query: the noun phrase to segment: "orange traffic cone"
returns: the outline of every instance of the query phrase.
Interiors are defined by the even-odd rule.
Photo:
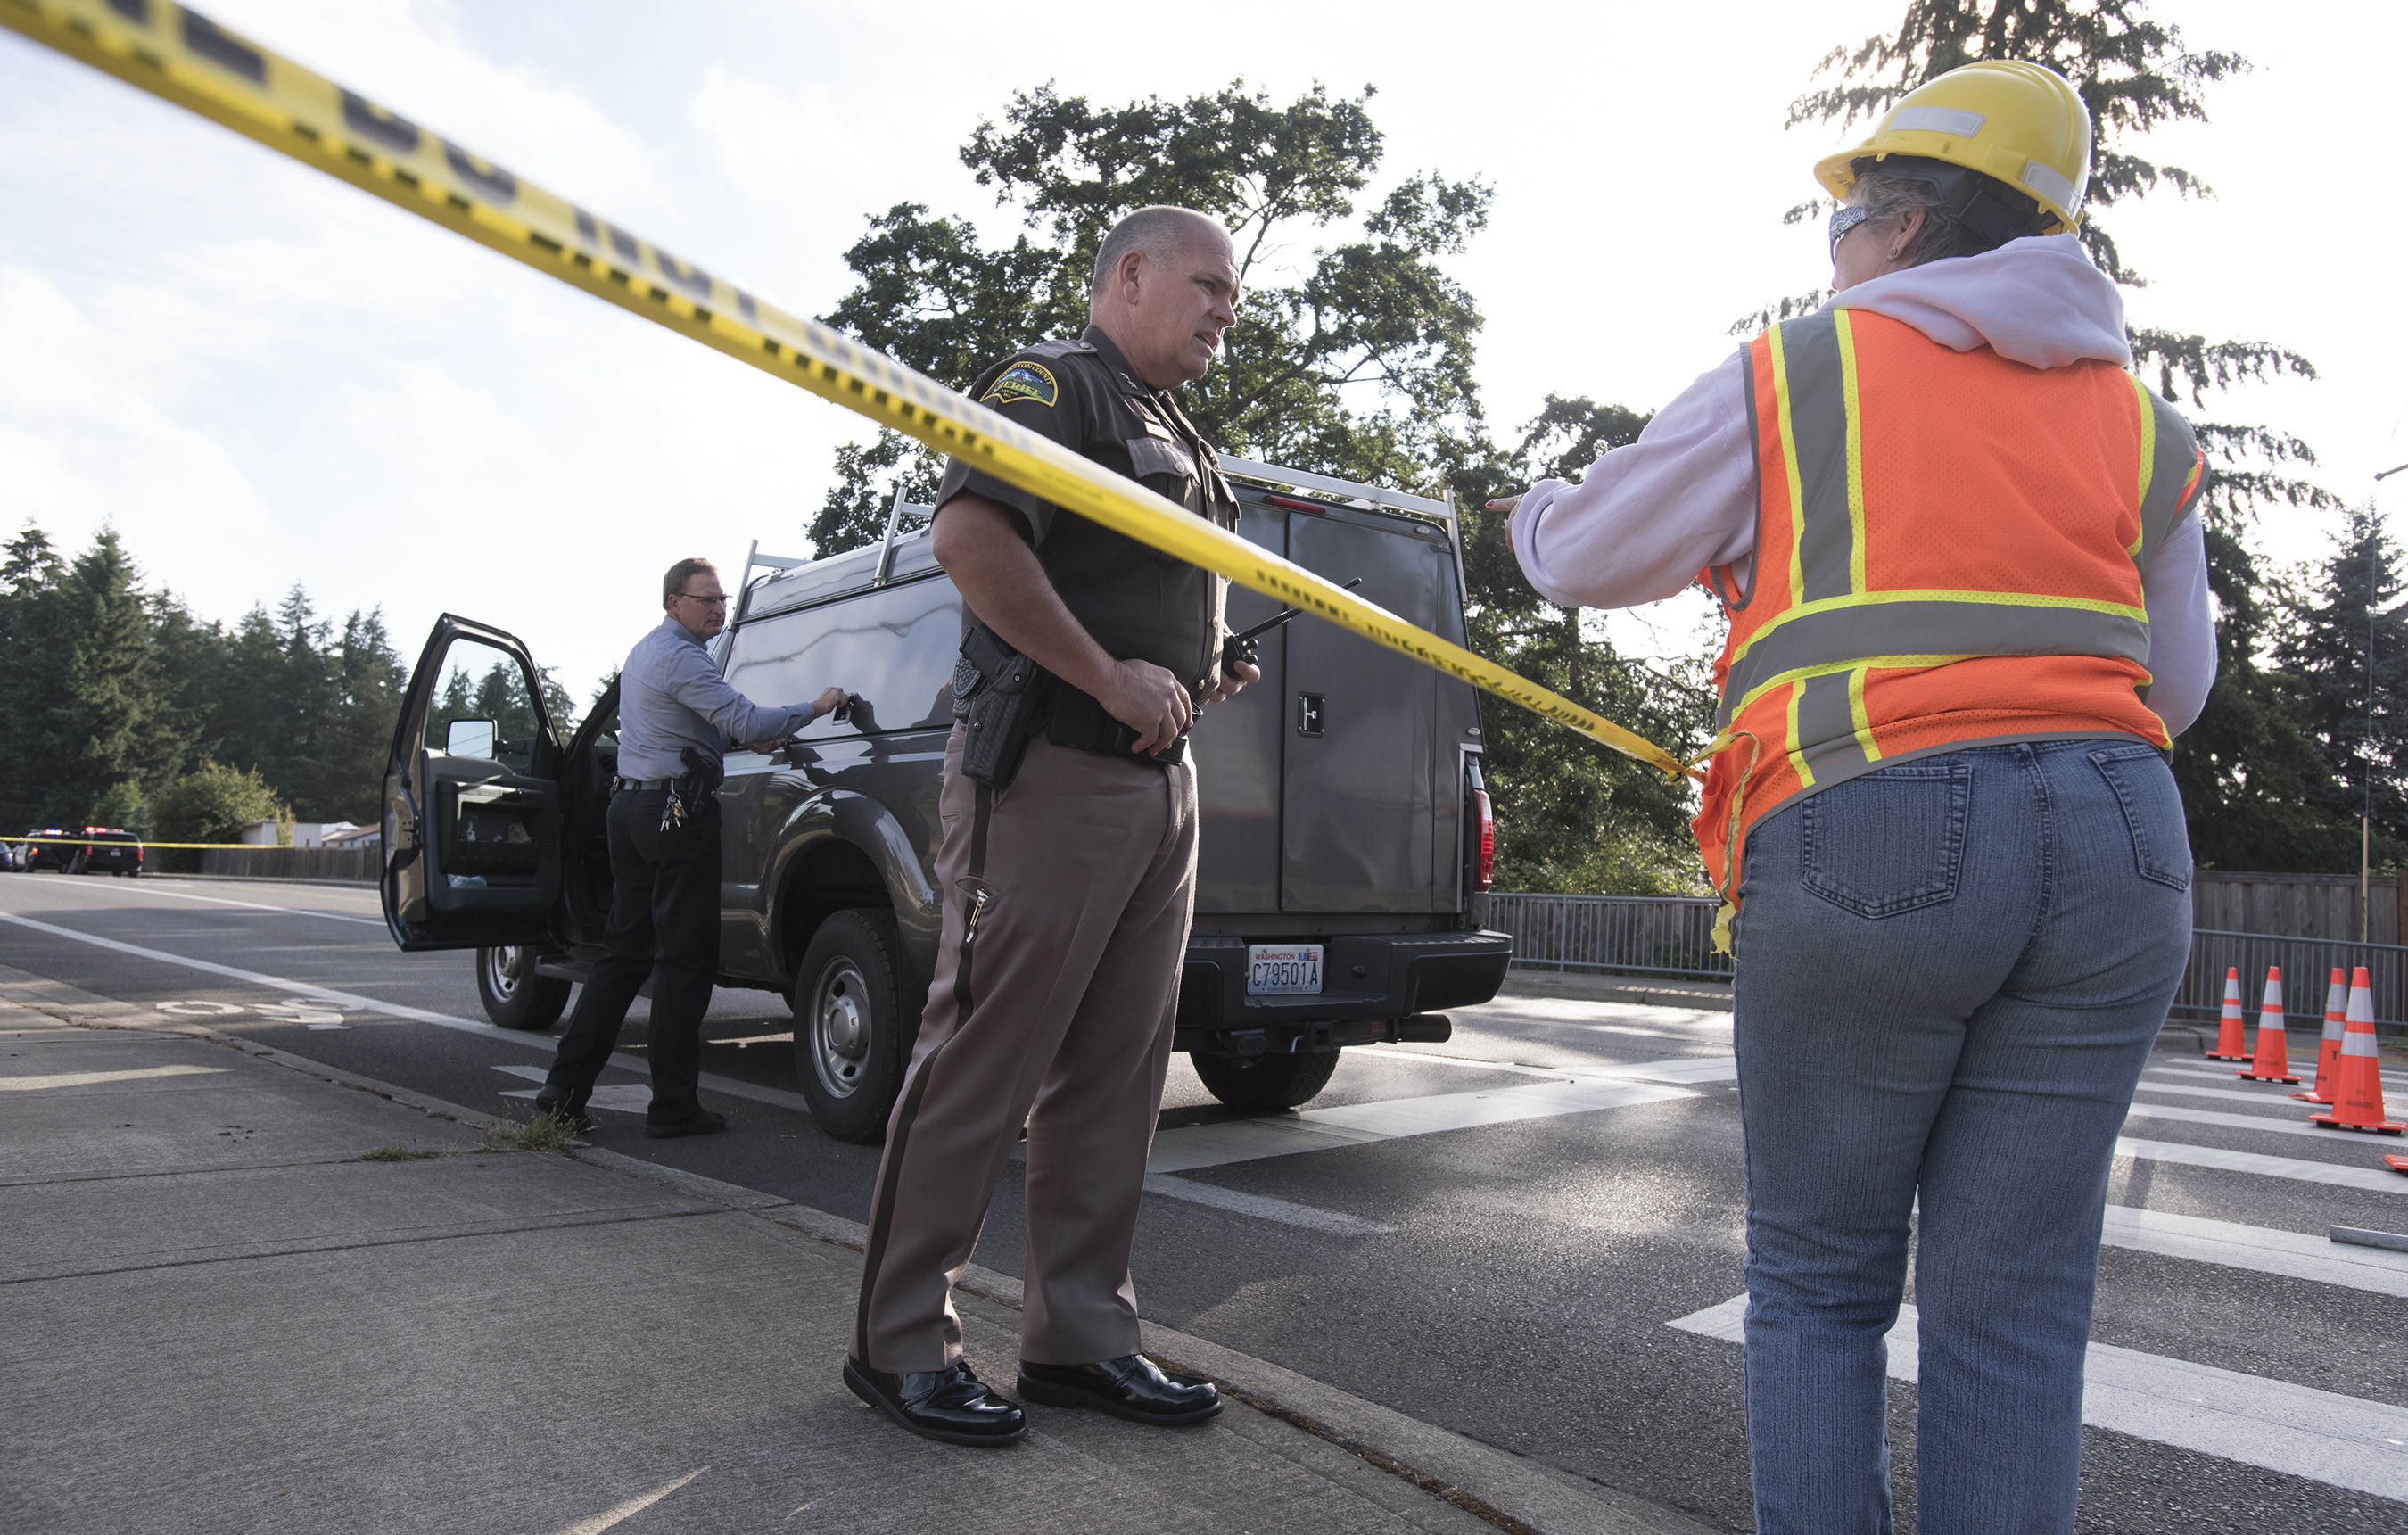
[[[2283,991],[2279,967],[2269,967],[2266,980],[2253,1063],[2235,1075],[2251,1081],[2298,1084],[2301,1079],[2289,1074]]]
[[[2206,1059],[2237,1062],[2249,1060],[2244,1042],[2244,1017],[2237,968],[2229,968],[2220,1020],[2219,1039],[2215,1049],[2207,1053]]]
[[[2343,969],[2337,967],[2331,969],[2327,997],[2322,1036],[2313,1087],[2291,1097],[2322,1105],[2330,1105],[2334,1100],[2333,1093],[2339,1080],[2338,1064],[2344,1028],[2347,989]]]
[[[2364,966],[2354,969],[2333,1112],[2312,1115],[2310,1123],[2329,1127],[2397,1135],[2408,1132],[2408,1126],[2386,1120],[2369,972]]]

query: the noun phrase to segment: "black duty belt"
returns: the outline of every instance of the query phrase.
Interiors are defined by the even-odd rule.
[[[677,782],[676,779],[636,780],[624,777],[613,777],[613,793],[659,791],[667,789]]]
[[[1150,756],[1133,753],[1138,733],[1110,714],[1097,698],[1056,680],[1047,726],[1048,739],[1055,745],[1159,765],[1177,765],[1185,761],[1188,734],[1184,732]]]

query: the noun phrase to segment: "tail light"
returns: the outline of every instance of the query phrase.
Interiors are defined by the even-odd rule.
[[[1496,827],[1491,798],[1485,789],[1474,789],[1471,796],[1476,818],[1476,850],[1473,872],[1474,890],[1484,892],[1491,890],[1494,884],[1496,841]]]

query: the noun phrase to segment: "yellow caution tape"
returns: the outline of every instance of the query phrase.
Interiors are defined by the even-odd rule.
[[[792,315],[186,8],[159,0],[0,0],[0,23],[689,337],[702,342],[1140,541],[1285,602],[1554,720],[1670,775],[1696,774],[1670,753],[1545,689],[1191,514],[1175,504],[819,323]]]

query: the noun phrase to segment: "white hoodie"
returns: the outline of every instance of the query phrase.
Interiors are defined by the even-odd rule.
[[[1757,508],[1756,446],[1750,431],[1742,355],[1737,351],[1657,412],[1635,443],[1608,452],[1575,487],[1551,479],[1530,488],[1511,520],[1512,545],[1525,574],[1541,595],[1563,606],[1629,607],[1676,595],[1705,567],[1742,562],[1753,553]],[[2090,262],[2076,236],[2025,237],[1981,255],[1936,262],[1870,280],[1834,296],[1824,308],[1863,308],[1903,322],[1958,352],[1987,345],[2011,360],[2045,369],[2090,357],[2129,366],[2120,292]],[[2143,578],[2150,622],[2150,706],[2175,735],[2196,721],[2216,672],[2216,656],[2200,520],[2195,512],[2180,521]]]

